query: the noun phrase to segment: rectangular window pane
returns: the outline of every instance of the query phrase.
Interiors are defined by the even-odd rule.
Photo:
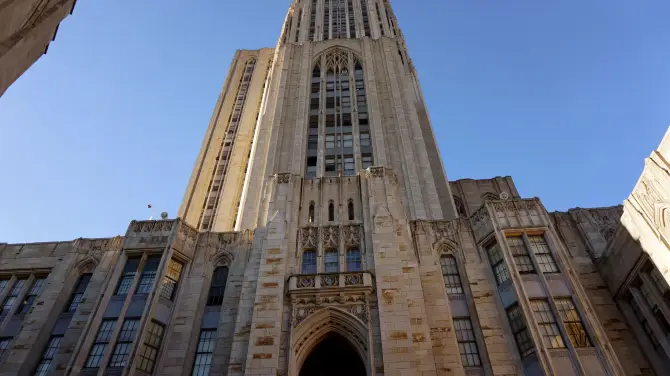
[[[550,249],[548,245],[545,240],[544,236],[540,235],[538,236],[528,236],[529,245],[531,249],[536,256],[536,260],[538,264],[540,270],[544,273],[555,273],[560,272],[556,264]]]
[[[4,355],[9,352],[9,345],[11,341],[12,338],[10,337],[3,337],[5,338],[0,338],[0,361]]]
[[[0,294],[8,284],[9,283],[9,279],[0,279]]]
[[[455,258],[452,256],[444,256],[446,257],[441,257],[440,261],[446,289],[448,294],[463,294],[463,290]]]
[[[544,343],[547,348],[564,348],[565,346],[554,316],[547,300],[541,299],[534,299],[530,301],[531,308],[538,325],[538,327]]]
[[[555,302],[560,316],[565,325],[567,332],[574,347],[590,347],[592,346],[589,338],[585,330],[579,314],[570,296],[565,298],[556,298]]]
[[[196,353],[194,365],[193,364],[192,376],[207,376],[212,362],[212,358],[216,341],[216,330],[211,329],[201,331]]]
[[[312,274],[316,273],[316,252],[311,250],[307,250],[303,252],[302,261],[302,274]]]
[[[183,267],[183,264],[173,259],[171,259],[168,265],[168,268],[166,272],[161,290],[160,296],[168,300],[172,300],[178,282],[180,278]]]
[[[520,308],[516,303],[506,310],[508,319],[518,347],[520,355],[524,357],[531,354],[535,351],[534,348],[533,342],[527,329],[526,322]]]
[[[218,306],[222,305],[224,296],[228,273],[228,266],[218,266],[214,271],[211,284],[208,298],[207,303],[208,306]]]
[[[352,248],[347,251],[346,257],[347,267],[347,271],[351,272],[356,271],[361,271],[361,257],[360,250],[356,248]]]
[[[149,324],[148,331],[143,346],[139,351],[137,368],[145,372],[150,374],[153,372],[157,356],[161,346],[164,332],[164,326],[158,322],[152,321]]]
[[[51,363],[57,351],[62,339],[61,335],[56,336],[52,336],[47,346],[42,355],[41,360],[36,369],[35,374],[37,376],[46,376],[50,368]]]
[[[335,249],[330,249],[325,252],[324,256],[324,260],[325,272],[330,273],[337,273],[339,270],[339,252]]]
[[[469,317],[463,318],[453,318],[454,326],[461,356],[463,366],[468,367],[474,367],[481,366],[481,360],[479,355],[471,321]]]
[[[509,237],[505,240],[507,240],[508,245],[513,256],[519,273],[526,274],[535,272],[528,250],[525,245],[522,237]]]
[[[123,296],[127,295],[131,286],[136,273],[139,266],[140,258],[135,256],[134,258],[130,258],[126,261],[126,265],[124,267],[123,273],[120,279],[115,295]]]
[[[496,242],[487,248],[487,252],[494,274],[497,284],[499,285],[506,281],[510,279],[510,276],[502,254],[500,248]]]
[[[112,367],[124,367],[127,365],[128,359],[132,346],[132,344],[136,336],[139,325],[139,319],[126,319],[123,323],[123,325],[119,334],[118,340],[111,358],[109,366]]]
[[[102,322],[96,336],[95,341],[89,353],[85,366],[87,368],[99,368],[112,335],[116,320],[117,319],[109,319]]]

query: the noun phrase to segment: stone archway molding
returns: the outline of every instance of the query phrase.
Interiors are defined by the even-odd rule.
[[[327,307],[317,311],[312,314],[293,329],[292,335],[291,348],[293,359],[292,366],[289,375],[294,376],[298,375],[304,362],[316,346],[331,333],[338,334],[349,342],[359,355],[369,375],[370,366],[368,336],[369,332],[367,327],[360,319],[349,313],[337,308],[331,307]]]

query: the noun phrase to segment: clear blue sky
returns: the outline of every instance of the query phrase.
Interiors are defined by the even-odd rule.
[[[289,0],[107,1],[80,0],[73,14],[62,23],[56,40],[45,55],[14,84],[0,100],[0,242],[67,240],[79,237],[101,237],[124,234],[130,220],[149,218],[148,203],[175,216],[234,50],[275,46]],[[420,78],[450,180],[512,175],[522,196],[540,196],[549,210],[621,204],[642,171],[643,161],[658,144],[670,120],[670,2],[666,0],[563,0],[559,1],[485,0],[392,0]]]

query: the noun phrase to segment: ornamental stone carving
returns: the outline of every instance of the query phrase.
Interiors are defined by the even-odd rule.
[[[306,227],[301,229],[301,248],[317,248],[319,239],[318,228],[314,227]]]
[[[344,236],[344,242],[346,246],[356,246],[361,244],[361,225],[347,225],[349,226],[344,226],[343,230]]]
[[[291,178],[291,174],[289,173],[279,173],[281,174],[277,174],[277,183],[280,184],[287,184],[289,183]]]
[[[330,274],[328,275],[323,275],[321,278],[321,286],[324,287],[337,287],[339,284],[339,278],[338,274]]]
[[[346,274],[345,277],[345,286],[360,285],[364,284],[363,283],[363,277],[362,273],[354,273],[350,274]]]
[[[335,248],[339,247],[339,226],[326,226],[321,228],[321,239],[323,248]]]
[[[367,171],[367,176],[373,178],[383,178],[385,175],[385,168],[383,167],[376,167],[372,166],[374,167],[369,167]]]
[[[301,276],[297,278],[297,288],[314,288],[315,286],[315,276],[311,275],[313,276]]]

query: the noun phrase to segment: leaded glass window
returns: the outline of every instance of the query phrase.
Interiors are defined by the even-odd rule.
[[[463,288],[461,283],[461,279],[459,273],[456,260],[453,256],[449,255],[440,258],[440,262],[443,276],[445,282],[445,286],[448,294],[463,294]]]

